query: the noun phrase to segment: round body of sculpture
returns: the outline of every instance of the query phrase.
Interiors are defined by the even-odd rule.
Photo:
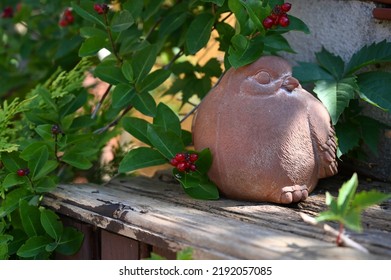
[[[203,100],[193,121],[193,138],[195,149],[200,150],[210,148],[213,158],[212,166],[208,174],[210,179],[216,183],[221,193],[228,198],[243,200],[282,203],[291,203],[305,200],[310,192],[315,188],[319,178],[330,176],[337,172],[335,132],[331,124],[328,112],[321,102],[302,88],[297,80],[291,76],[291,67],[284,59],[274,56],[264,56],[252,64],[236,69],[229,69],[219,83]]]

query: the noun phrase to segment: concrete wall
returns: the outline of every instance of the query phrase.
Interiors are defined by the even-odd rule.
[[[290,32],[286,37],[297,54],[289,54],[283,55],[293,63],[296,61],[304,61],[311,62],[315,61],[315,52],[321,51],[322,45],[328,50],[340,56],[347,62],[355,52],[365,45],[384,40],[391,41],[391,21],[378,20],[372,17],[372,10],[379,5],[371,1],[335,0],[289,0],[292,5],[291,14],[303,20],[310,27],[311,34],[306,34],[299,32]],[[367,162],[355,163],[359,168],[380,179],[391,181],[391,130],[385,130],[379,145],[379,156],[372,155]],[[381,111],[370,106],[366,106],[365,113],[372,117],[381,121],[391,126],[391,113]],[[391,67],[388,65],[384,68],[390,71]]]

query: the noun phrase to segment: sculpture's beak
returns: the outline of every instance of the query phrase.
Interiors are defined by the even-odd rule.
[[[296,78],[289,76],[291,77],[286,78],[283,83],[282,86],[282,88],[284,88],[290,92],[292,91],[300,85],[298,80]]]

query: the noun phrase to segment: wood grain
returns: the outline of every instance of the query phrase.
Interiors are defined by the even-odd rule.
[[[61,214],[69,216],[98,227],[164,250],[176,252],[186,247],[193,247],[195,259],[391,259],[391,201],[368,209],[363,216],[364,233],[349,232],[350,236],[369,250],[371,254],[365,254],[350,248],[335,247],[334,238],[326,235],[320,228],[309,225],[302,221],[299,215],[300,211],[312,216],[326,209],[324,192],[329,191],[335,195],[346,177],[335,177],[321,181],[315,192],[304,202],[289,206],[229,200],[224,198],[214,201],[195,200],[187,196],[178,184],[174,183],[167,174],[156,178],[134,177],[116,180],[104,186],[90,184],[82,185],[62,185],[43,199],[44,203]],[[360,179],[360,189],[370,189],[375,188],[390,193],[391,187],[388,183],[370,182]],[[332,222],[330,225],[336,227]]]

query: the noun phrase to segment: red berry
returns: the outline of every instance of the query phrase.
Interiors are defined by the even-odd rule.
[[[62,19],[59,21],[59,25],[62,27],[66,27],[68,25],[68,21],[66,19]]]
[[[192,171],[196,171],[197,168],[195,164],[190,164],[189,169]]]
[[[288,26],[290,22],[288,17],[285,15],[284,15],[280,17],[279,21],[279,25],[283,27],[287,27]]]
[[[170,161],[170,163],[171,165],[176,167],[177,166],[179,162],[174,158],[173,157]]]
[[[17,171],[17,175],[21,177],[28,175],[30,172],[31,171],[27,168],[23,169],[18,169]]]
[[[2,13],[1,16],[3,18],[12,18],[13,16],[13,8],[10,6],[4,8]]]
[[[272,27],[274,24],[274,20],[268,16],[268,17],[264,19],[262,23],[264,28],[267,29],[273,28]]]
[[[179,162],[184,162],[186,159],[186,155],[183,153],[178,153],[177,155],[176,153],[175,159]]]
[[[109,8],[107,4],[94,4],[94,10],[99,14],[106,14],[108,12]]]
[[[181,172],[182,172],[186,171],[187,167],[187,166],[186,162],[181,162],[177,164],[176,168]]]
[[[198,160],[198,154],[190,154],[189,157],[190,162],[194,162]]]
[[[281,5],[281,9],[283,12],[287,12],[290,11],[292,5],[289,3],[285,3]]]

